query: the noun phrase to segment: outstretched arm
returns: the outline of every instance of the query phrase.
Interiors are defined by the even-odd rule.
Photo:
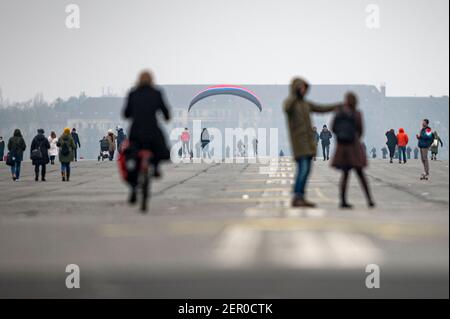
[[[163,97],[162,93],[160,91],[160,108],[163,114],[166,121],[169,121],[171,117],[170,114],[169,110],[167,106]]]
[[[334,111],[338,108],[343,106],[343,104],[342,103],[330,104],[321,104],[311,103],[310,101],[309,106],[310,104],[310,109],[312,112],[319,113],[325,113]]]

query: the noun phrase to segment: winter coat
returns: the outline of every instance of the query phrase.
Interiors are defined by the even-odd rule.
[[[394,131],[389,130],[391,131],[386,132],[387,141],[386,144],[390,150],[395,149],[395,147],[397,144],[397,138]]]
[[[330,131],[328,130],[322,130],[320,134],[320,138],[321,142],[322,145],[326,146],[330,145],[330,141],[332,137],[332,135]]]
[[[365,148],[361,142],[361,137],[363,134],[363,121],[362,112],[356,111],[352,114],[355,120],[356,128],[356,136],[355,140],[351,143],[347,144],[342,144],[338,142],[331,162],[331,166],[340,169],[350,169],[355,168],[359,169],[367,166],[367,158]],[[335,127],[335,123],[336,115],[332,123],[332,130],[334,131]],[[352,112],[351,110],[345,109],[344,112]]]
[[[397,143],[399,147],[404,147],[408,144],[409,140],[409,138],[407,134],[405,132],[403,128],[400,128],[396,138],[397,138]]]
[[[320,137],[319,133],[316,132],[318,131],[314,131],[313,134],[314,140],[317,146],[318,142],[319,144],[320,138]]]
[[[2,139],[2,141],[0,141],[0,160],[3,160],[4,153],[5,147],[5,143]]]
[[[59,152],[58,156],[61,163],[69,163],[73,161],[74,159],[74,151],[76,148],[74,141],[71,135],[72,134],[62,134],[58,140],[57,145],[59,148]],[[69,154],[67,155],[63,155],[62,152],[63,144],[67,144],[69,148]]]
[[[424,148],[428,148],[431,146],[434,139],[432,131],[430,127],[425,127],[427,128],[422,128],[418,137],[418,147],[422,149]]]
[[[297,158],[307,156],[315,156],[317,148],[314,137],[310,114],[314,112],[320,113],[329,112],[335,109],[339,105],[329,105],[325,106],[316,104],[297,97],[296,91],[301,82],[300,78],[293,81],[290,87],[290,96],[285,100],[283,108],[287,118],[289,133],[294,157]]]
[[[49,158],[48,151],[50,148],[50,144],[47,138],[42,134],[37,134],[33,139],[31,144],[30,151],[30,159],[32,153],[34,149],[39,149],[42,155],[42,157],[38,159],[32,159],[32,164],[35,165],[45,165],[49,163]]]
[[[50,156],[57,156],[58,154],[58,148],[57,146],[58,138],[55,137],[55,138],[48,137],[49,145],[50,143],[50,148],[48,152]]]
[[[75,149],[79,148],[80,147],[81,147],[80,141],[78,133],[74,132],[72,132],[71,135],[74,141]]]
[[[163,133],[158,124],[156,116],[157,112],[162,112],[167,122],[170,118],[170,114],[162,95],[160,91],[151,86],[142,86],[135,89],[129,93],[123,114],[125,118],[130,119],[132,122],[129,134],[130,143],[137,145],[140,149],[148,149],[152,151],[155,160],[170,159],[170,152],[167,146]]]
[[[442,148],[443,144],[443,143],[441,139],[438,135],[437,132],[434,132],[434,139],[433,143],[430,148],[430,151],[435,154],[438,154],[439,145],[439,143]]]
[[[111,133],[112,134],[109,134],[105,137],[108,139],[109,145],[109,152],[115,152],[116,146],[116,139],[115,135]]]
[[[26,145],[24,140],[22,136],[16,135],[12,137],[11,137],[8,142],[8,149],[11,154],[11,156],[15,157],[16,161],[22,161],[23,159],[23,153],[26,149]]]
[[[123,130],[124,129],[120,129],[119,128],[118,133],[116,141],[117,139],[117,149],[120,153],[122,143],[123,143],[126,138],[126,136]]]

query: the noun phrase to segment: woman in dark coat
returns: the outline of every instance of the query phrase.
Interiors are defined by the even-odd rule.
[[[331,165],[336,168],[342,171],[342,177],[340,183],[341,208],[351,208],[352,206],[348,203],[346,198],[348,179],[350,171],[354,169],[363,187],[369,207],[374,207],[375,205],[371,195],[367,179],[363,171],[363,170],[367,165],[367,158],[361,141],[361,137],[363,134],[363,123],[362,114],[357,109],[357,97],[352,93],[347,93],[345,97],[345,103],[344,107],[338,110],[336,115],[343,111],[346,115],[353,119],[354,126],[356,135],[354,136],[353,141],[345,144],[339,141],[339,134],[336,120],[336,116],[333,120],[332,129],[338,138],[337,146],[332,161]]]
[[[386,135],[387,139],[386,145],[388,146],[390,159],[390,163],[393,163],[393,159],[395,155],[395,150],[398,142],[397,139],[394,129],[390,129],[385,135]]]
[[[132,121],[129,136],[129,140],[131,148],[138,151],[151,151],[151,162],[153,166],[153,176],[157,178],[161,177],[158,166],[160,161],[170,159],[170,152],[166,144],[165,138],[157,120],[157,113],[161,112],[167,122],[170,118],[170,114],[161,92],[154,87],[151,74],[145,71],[140,74],[137,86],[129,93],[126,106],[123,113],[124,117]],[[129,199],[129,203],[136,203],[136,194],[137,182],[134,178],[128,181],[131,187],[131,191]],[[146,203],[148,195],[148,178],[143,183],[143,198],[141,210],[146,211]]]
[[[21,133],[20,129],[15,129],[13,136],[9,139],[7,148],[8,146],[9,155],[12,159],[11,172],[13,181],[18,181],[20,176],[21,163],[23,160],[23,153],[26,149],[26,145]]]
[[[166,160],[170,159],[170,152],[166,144],[165,138],[156,118],[157,112],[162,112],[166,121],[170,120],[170,114],[161,92],[154,87],[152,77],[149,72],[142,72],[138,81],[137,87],[129,93],[126,106],[124,110],[124,117],[132,121],[129,136],[130,143],[134,145],[139,149],[152,151],[152,163],[154,166],[154,174],[156,178],[160,176],[158,165],[161,160]]]
[[[46,165],[50,162],[48,152],[50,148],[50,144],[48,140],[44,135],[44,129],[38,129],[37,132],[38,133],[33,139],[31,144],[30,153],[30,158],[32,161],[32,163],[35,167],[35,181],[38,181],[39,173],[39,169],[41,166],[41,181],[46,181],[45,177],[46,173]],[[33,154],[36,154],[36,150],[41,155],[38,157],[34,157]]]

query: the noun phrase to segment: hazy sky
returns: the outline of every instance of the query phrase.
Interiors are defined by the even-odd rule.
[[[139,70],[146,68],[153,69],[159,84],[243,84],[285,84],[296,74],[303,75],[314,84],[387,84],[387,95],[449,95],[449,0],[188,0],[0,0],[0,85],[4,96],[12,100],[24,100],[41,91],[47,99],[77,95],[82,91],[89,95],[100,95],[104,86],[110,86],[115,93],[123,95],[134,81]],[[65,6],[71,2],[80,6],[81,29],[67,29]],[[366,28],[366,6],[372,3],[380,6],[380,29]]]

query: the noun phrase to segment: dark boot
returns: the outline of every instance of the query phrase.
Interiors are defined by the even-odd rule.
[[[64,183],[66,179],[65,176],[65,172],[61,172],[62,180]]]
[[[66,181],[69,182],[70,175],[70,171],[67,171],[66,174]]]

